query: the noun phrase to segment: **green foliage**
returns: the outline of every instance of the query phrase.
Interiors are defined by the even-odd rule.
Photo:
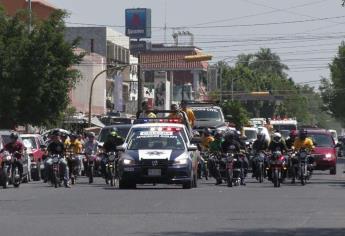
[[[32,31],[28,33],[28,25],[22,13],[18,14],[13,18],[5,16],[0,10],[0,119],[0,128],[12,128],[17,125],[23,125],[27,124],[40,125],[51,124],[60,119],[69,102],[68,94],[70,90],[74,85],[79,75],[78,71],[71,69],[71,65],[78,64],[81,60],[83,56],[77,56],[72,52],[76,44],[70,44],[64,41],[64,33],[65,27],[64,20],[66,13],[59,10],[54,13],[47,21],[40,22],[40,21],[34,23]]]
[[[323,79],[320,88],[322,95],[323,100],[325,104],[325,109],[337,119],[345,125],[345,111],[344,107],[345,95],[345,42],[342,42],[338,49],[338,53],[329,66],[330,70],[330,81]]]
[[[236,128],[239,130],[249,122],[248,114],[246,110],[241,104],[240,102],[236,101],[228,101],[224,103],[223,102],[222,107],[225,117],[229,117],[228,120],[235,124]]]
[[[284,97],[284,101],[247,101],[242,103],[242,105],[251,117],[265,117],[267,118],[275,116],[286,117],[296,117],[299,122],[305,124],[318,124],[321,126],[327,126],[330,119],[329,115],[322,111],[322,107],[323,103],[320,94],[316,93],[311,87],[305,86],[300,86],[296,85],[286,72],[289,68],[281,62],[279,56],[274,53],[269,49],[260,49],[260,51],[253,54],[240,54],[234,68],[222,62],[217,65],[222,67],[223,75],[222,73],[223,83],[222,93],[224,99],[230,99],[231,95],[231,81],[233,80],[234,94],[248,94],[254,91],[270,91],[272,95],[279,95]]]

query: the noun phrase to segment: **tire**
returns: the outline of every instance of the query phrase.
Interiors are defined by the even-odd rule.
[[[276,169],[274,170],[273,179],[274,187],[280,187],[279,174],[279,173],[278,169]]]
[[[90,168],[89,166],[89,174],[88,172],[89,180],[89,184],[93,183],[94,168],[92,165]]]
[[[193,180],[193,188],[197,188],[198,186],[198,182],[197,184],[198,180],[198,179],[196,175],[194,175]]]
[[[337,174],[336,167],[332,167],[330,170],[330,175],[336,175]]]
[[[110,179],[110,185],[112,188],[115,184],[115,179],[116,178],[112,177]]]
[[[227,186],[229,187],[233,187],[233,171],[232,171],[229,169],[228,168],[227,175]]]
[[[76,180],[74,175],[72,178],[71,176],[71,184],[74,185],[75,185]]]
[[[259,166],[258,170],[258,174],[257,174],[259,182],[260,183],[262,183],[264,178],[263,174],[264,176],[263,170],[263,166]]]
[[[192,182],[194,181],[189,181],[185,183],[184,182],[182,186],[183,188],[184,189],[191,189],[192,187]]]
[[[54,187],[57,188],[58,188],[60,184],[59,183],[59,174],[56,172],[54,172],[52,180],[53,182]]]
[[[135,183],[131,183],[125,180],[121,180],[120,178],[119,183],[119,189],[134,189],[136,188],[136,184]]]
[[[205,175],[205,179],[208,180],[209,174],[208,166],[206,164],[204,170]]]
[[[305,181],[306,179],[304,175],[305,175],[304,171],[305,171],[304,167],[300,169],[302,170],[299,172],[301,172],[300,175],[301,185],[303,186],[307,183]]]
[[[13,174],[13,178],[14,182],[13,180],[13,185],[16,189],[17,188],[20,186],[20,179],[19,181],[15,181],[15,176],[18,175],[19,175],[19,171],[17,167],[16,167]]]
[[[7,174],[8,173],[4,174],[3,173],[2,180],[2,186],[5,190],[8,186],[9,182]]]

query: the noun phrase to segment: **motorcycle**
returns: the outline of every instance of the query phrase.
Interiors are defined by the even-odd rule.
[[[254,174],[255,174],[257,180],[261,183],[263,182],[266,175],[265,170],[266,172],[265,163],[266,156],[264,152],[259,152],[255,157],[255,161],[256,169]]]
[[[21,180],[19,170],[17,164],[18,160],[12,153],[12,156],[9,152],[5,151],[3,154],[2,171],[2,178],[1,180],[3,188],[7,188],[9,184],[12,184],[16,188],[20,186],[21,182]]]
[[[81,159],[79,155],[75,155],[71,152],[67,154],[67,159],[69,167],[69,173],[71,181],[72,186],[73,185],[77,182],[76,181],[79,174],[80,168],[79,162],[80,164],[80,159]]]
[[[117,156],[116,152],[109,152],[108,154],[107,152],[106,167],[106,184],[109,184],[109,182],[111,187],[115,186],[117,177],[117,170],[116,166]]]
[[[297,153],[298,161],[298,165],[297,174],[298,178],[301,182],[302,185],[305,185],[310,178],[312,173],[312,164],[310,163],[310,159],[311,157],[309,153],[306,149],[302,149]]]
[[[93,181],[95,174],[95,161],[97,157],[95,155],[93,151],[89,156],[87,153],[86,157],[86,161],[84,167],[85,167],[86,175],[89,179],[89,184],[93,183]]]
[[[59,156],[61,155],[54,155],[53,154],[52,159],[51,176],[51,182],[52,184],[55,188],[60,187],[61,187],[63,179],[63,170],[62,172],[60,166],[60,161],[63,157]]]
[[[280,187],[280,185],[284,180],[286,177],[287,170],[286,159],[284,155],[279,151],[274,151],[276,152],[273,152],[270,158],[269,166],[267,168],[268,173],[269,171],[270,178],[274,185],[274,187]]]

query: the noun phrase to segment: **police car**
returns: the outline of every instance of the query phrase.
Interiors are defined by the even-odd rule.
[[[196,155],[197,147],[191,144],[188,132],[187,127],[176,119],[156,119],[143,119],[132,126],[125,142],[118,150],[121,151],[118,167],[119,179],[119,188],[135,188],[137,184],[144,184],[148,183],[155,184],[178,184],[182,185],[184,189],[189,189],[197,186],[197,157]]]

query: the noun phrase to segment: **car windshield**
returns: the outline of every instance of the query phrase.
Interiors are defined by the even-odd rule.
[[[23,138],[23,143],[26,148],[37,149],[37,147],[34,137],[23,137],[22,140]]]
[[[112,128],[105,128],[101,131],[98,142],[105,142],[105,141],[112,130]],[[130,129],[130,126],[125,126],[127,127],[116,127],[117,131],[118,134],[125,139],[126,138],[128,133]]]
[[[256,139],[257,137],[257,131],[255,130],[245,130],[244,132],[246,137],[248,138],[246,139]]]
[[[220,109],[216,108],[215,108],[197,107],[192,109],[196,118],[196,120],[203,121],[209,120],[222,121],[222,117]]]
[[[313,141],[315,146],[318,147],[333,147],[334,145],[333,140],[331,136],[326,134],[309,134],[310,137]]]
[[[131,150],[139,150],[162,149],[166,150],[167,149],[172,150],[170,149],[179,150],[184,150],[185,148],[184,142],[181,133],[177,131],[157,130],[147,129],[145,130],[138,130],[133,132],[129,140],[128,149]]]

